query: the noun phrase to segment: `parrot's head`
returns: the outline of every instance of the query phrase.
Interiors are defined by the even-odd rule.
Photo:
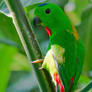
[[[35,8],[34,14],[35,16],[34,21],[34,25],[39,25],[39,24],[45,27],[45,28],[49,35],[52,35],[50,34],[56,32],[55,28],[56,29],[58,30],[59,28],[60,30],[66,28],[68,28],[70,24],[70,22],[65,14],[61,8],[57,5],[49,3],[44,3],[40,5]]]

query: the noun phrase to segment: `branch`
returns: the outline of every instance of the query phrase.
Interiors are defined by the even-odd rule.
[[[27,19],[23,8],[21,4],[20,0],[4,0],[7,5],[12,16],[13,22],[15,26],[19,36],[24,48],[28,58],[30,62],[38,59],[42,59],[43,57],[37,42],[35,37],[32,31],[31,25],[29,25],[29,23]],[[32,69],[35,74],[38,81],[41,92],[51,92],[51,88],[49,87],[49,83],[48,83],[44,72],[39,70],[39,67],[42,65],[40,64],[31,64]]]

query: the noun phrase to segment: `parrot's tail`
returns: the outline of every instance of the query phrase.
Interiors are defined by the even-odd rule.
[[[54,78],[56,82],[59,86],[60,92],[65,92],[64,89],[64,88],[61,81],[59,76],[58,73],[55,73],[54,76]]]

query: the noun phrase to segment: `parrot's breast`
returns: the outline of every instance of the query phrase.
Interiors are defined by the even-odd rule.
[[[63,64],[64,62],[64,60],[63,55],[65,50],[63,50],[65,49],[57,45],[52,45],[51,48],[47,53],[45,57],[44,61],[42,65],[42,67],[49,71],[53,78],[53,75],[56,73],[58,73],[57,68],[58,68],[58,64]],[[54,82],[54,77],[53,80]]]
[[[46,55],[43,63],[42,66],[44,68],[51,74],[52,78],[53,81],[55,85],[58,84],[60,91],[61,92],[65,92],[64,89],[63,83],[59,76],[58,71],[58,66],[59,64],[63,64],[64,62],[63,55],[65,51],[64,48],[63,48],[58,45],[52,45],[50,50],[48,51]]]
[[[52,79],[55,83],[53,76],[56,72],[57,74],[57,71],[54,60],[52,53],[52,49],[50,49],[47,53],[46,55],[43,63],[42,66],[44,68],[51,74],[52,78]]]

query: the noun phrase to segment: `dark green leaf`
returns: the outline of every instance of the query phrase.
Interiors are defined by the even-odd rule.
[[[4,40],[2,39],[4,43],[6,38],[7,39],[7,43],[10,43],[9,39],[10,41],[11,39],[13,44],[15,42],[18,43],[17,46],[20,45],[21,47],[21,43],[19,37],[15,28],[11,17],[7,16],[4,14],[0,12],[0,30],[4,35],[5,40],[4,38]],[[14,42],[13,43],[13,41],[14,41]]]

